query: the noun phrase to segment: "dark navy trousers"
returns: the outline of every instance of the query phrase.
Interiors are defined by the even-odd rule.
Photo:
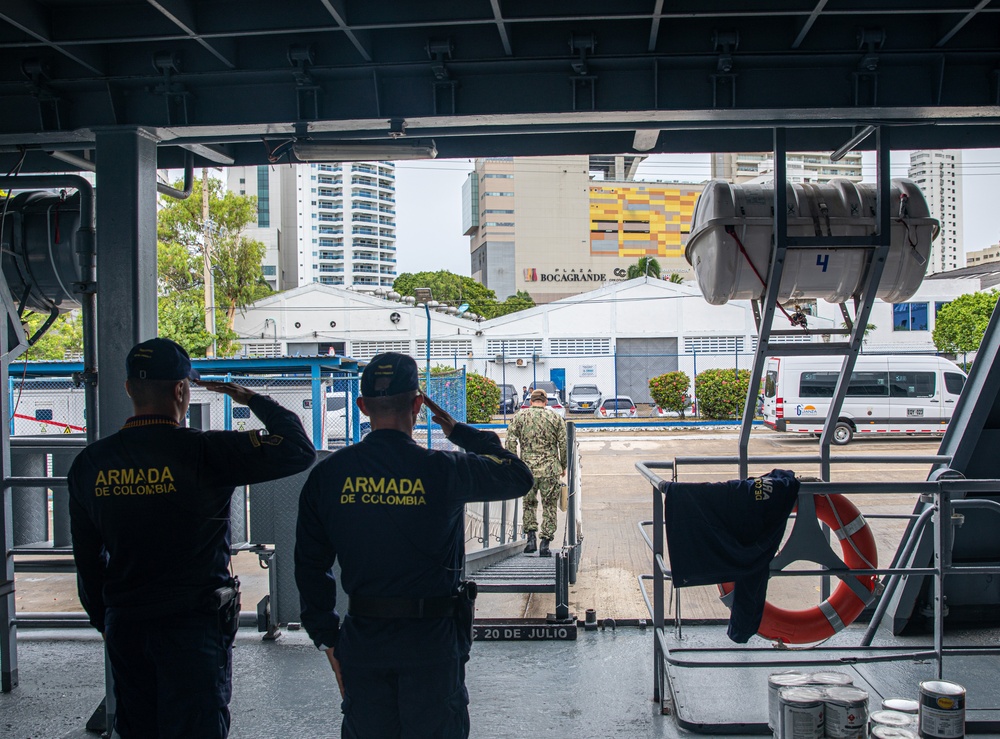
[[[226,739],[230,726],[229,702],[231,698],[232,648],[234,637],[223,632],[218,612],[196,612],[168,617],[140,618],[109,608],[107,612],[105,637],[114,680],[117,705],[115,729],[121,739],[172,739],[179,737],[206,739]]]
[[[343,719],[341,733],[342,739],[467,739],[470,731],[468,708],[469,698],[464,682],[466,656],[445,662],[410,667],[380,668],[341,664],[346,696],[342,704]]]

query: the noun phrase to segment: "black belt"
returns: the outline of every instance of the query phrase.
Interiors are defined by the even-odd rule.
[[[417,599],[413,598],[398,598],[350,596],[348,611],[349,615],[356,617],[395,619],[445,618],[454,616],[459,600],[459,596],[438,597]]]

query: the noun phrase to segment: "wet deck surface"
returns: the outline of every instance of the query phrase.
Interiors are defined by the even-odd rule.
[[[473,738],[521,739],[528,737],[595,739],[622,737],[678,738],[691,735],[671,716],[661,715],[652,699],[652,630],[621,626],[616,630],[580,631],[578,641],[476,643],[468,670]],[[262,642],[256,632],[241,630],[234,653],[233,739],[339,737],[339,702],[330,668],[302,632],[287,632],[275,643]],[[5,739],[92,738],[82,727],[103,693],[103,646],[90,630],[81,630],[23,631],[20,643],[21,686],[12,694],[0,695],[0,733]],[[779,668],[755,667],[675,668],[671,670],[679,717],[687,723],[757,723],[758,727],[729,727],[730,736],[760,736],[760,724],[766,720],[766,676]],[[671,648],[726,650],[717,653],[685,651],[674,656],[703,661],[718,659],[752,662],[756,658],[801,660],[806,669],[830,653],[811,651],[794,652],[769,650],[766,642],[755,638],[749,646],[766,649],[754,655],[727,641],[723,626],[685,626],[683,641],[670,636]],[[944,676],[967,686],[970,722],[1000,720],[1000,691],[995,656],[947,658]],[[834,668],[851,674],[856,684],[870,691],[873,704],[881,697],[916,697],[919,680],[934,678],[934,664],[925,660],[859,665],[843,664]],[[947,645],[996,646],[996,630],[948,634]],[[929,643],[928,637],[880,638],[875,643],[915,649]],[[862,630],[850,628],[827,646],[856,644]],[[977,736],[1000,736],[981,727]]]
[[[652,698],[651,631],[623,627],[616,631],[580,632],[578,641],[537,643],[475,643],[468,671],[473,737],[578,737],[582,739],[613,737],[678,737],[671,719],[657,714]],[[324,656],[315,649],[302,632],[287,632],[275,643],[263,643],[255,632],[241,630],[234,653],[233,739],[339,737],[339,702],[333,677]],[[81,730],[103,693],[103,644],[92,631],[82,630],[23,631],[20,638],[20,686],[12,694],[0,695],[0,734],[7,739],[97,736]]]

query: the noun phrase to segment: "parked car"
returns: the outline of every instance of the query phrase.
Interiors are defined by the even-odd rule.
[[[327,439],[327,448],[337,448],[362,439],[371,431],[371,426],[366,416],[361,416],[360,427],[361,435],[359,439],[353,439],[353,414],[358,409],[348,403],[345,394],[327,394],[326,401],[327,415],[326,419]]]
[[[517,409],[521,399],[521,395],[517,390],[515,386],[510,384],[501,384],[499,386],[501,393],[500,397],[499,412],[513,414]]]
[[[540,380],[534,383],[534,389],[540,389],[545,391],[549,395],[556,395],[561,401],[565,400],[564,392],[559,389],[554,382],[546,380]]]
[[[555,412],[565,419],[566,416],[566,409],[560,400],[557,395],[548,394],[547,399],[547,408]],[[521,409],[526,409],[530,407],[530,399],[529,399],[522,402]]]
[[[629,396],[619,396],[604,399],[600,406],[595,410],[594,415],[598,418],[635,418],[637,415],[637,408],[635,404]]]
[[[568,401],[568,410],[571,412],[582,412],[591,413],[602,404],[602,393],[596,385],[588,384],[586,385],[576,385],[570,390]]]

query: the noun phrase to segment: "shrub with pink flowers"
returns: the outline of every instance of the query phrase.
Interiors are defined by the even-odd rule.
[[[741,417],[749,388],[750,374],[749,370],[718,369],[708,369],[699,373],[695,380],[695,391],[701,416],[708,419],[728,419]]]

